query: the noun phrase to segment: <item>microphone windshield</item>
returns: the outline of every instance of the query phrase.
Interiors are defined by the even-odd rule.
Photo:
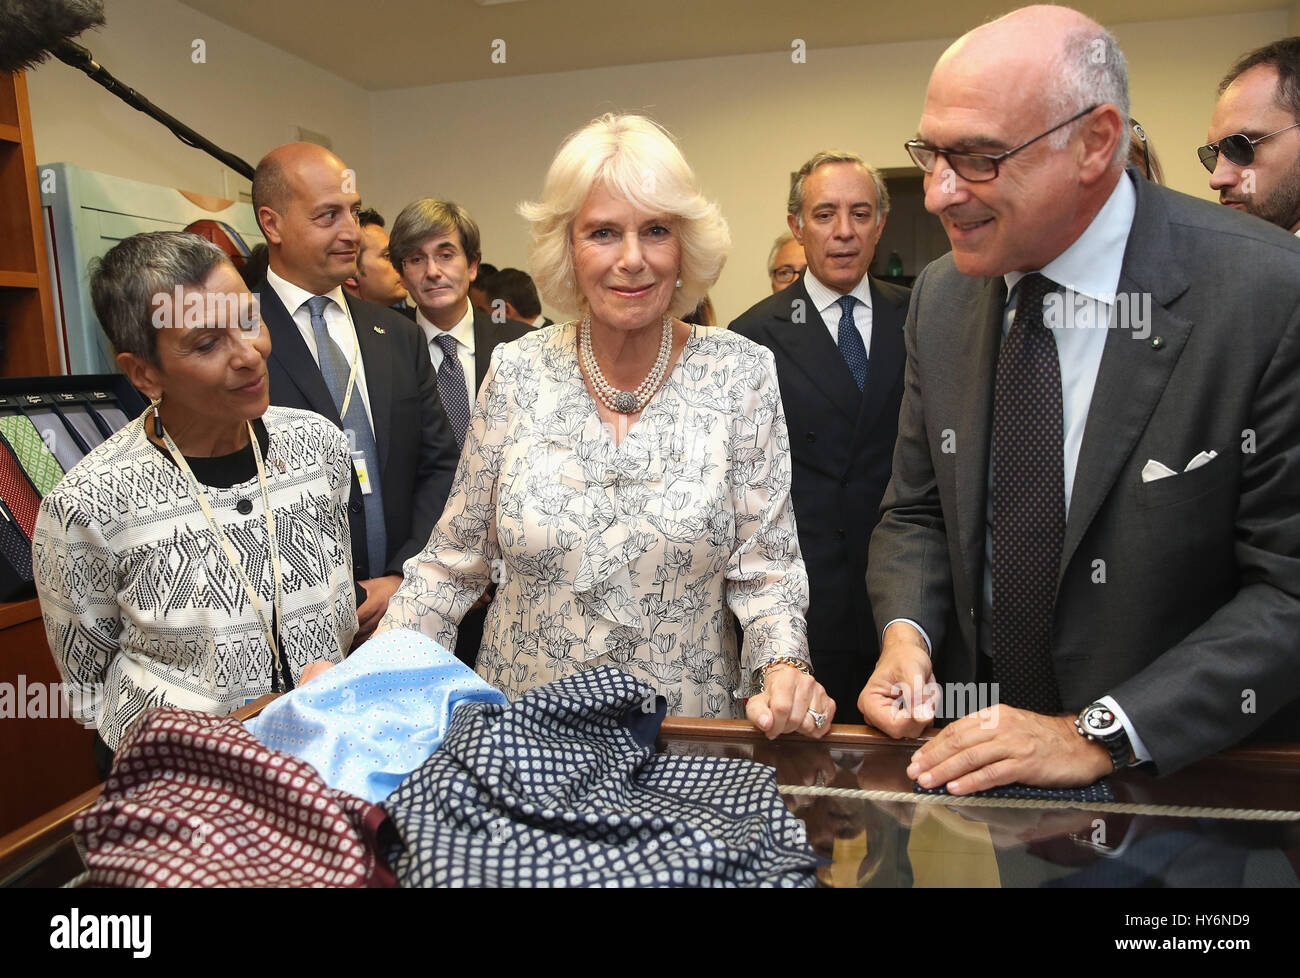
[[[0,72],[13,72],[38,65],[62,42],[78,35],[87,29],[105,24],[102,0],[1,0],[0,5]]]

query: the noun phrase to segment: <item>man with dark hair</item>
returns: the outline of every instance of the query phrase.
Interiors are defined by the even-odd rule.
[[[535,285],[528,273],[516,268],[509,267],[480,279],[494,322],[501,322],[507,319],[523,322],[533,328],[541,328],[552,325],[553,321],[543,315],[540,299]]]
[[[467,294],[472,305],[487,312],[491,312],[489,301],[482,287],[482,281],[497,272],[498,268],[494,264],[480,262],[476,279],[471,282]]]
[[[789,432],[793,470],[791,491],[800,545],[809,578],[808,638],[815,674],[836,704],[836,722],[862,723],[856,704],[862,680],[878,653],[877,635],[864,582],[868,543],[889,476],[902,391],[904,356],[902,326],[907,309],[909,291],[867,275],[889,209],[888,193],[880,174],[854,153],[822,151],[807,161],[797,173],[787,204],[789,228],[807,268],[784,288],[757,303],[732,323],[730,329],[773,350]]]
[[[349,514],[359,623],[356,643],[364,641],[378,623],[401,580],[403,562],[423,549],[447,499],[459,454],[438,397],[436,379],[421,332],[395,311],[345,295],[340,286],[355,270],[361,234],[355,176],[333,153],[310,143],[294,143],[274,149],[258,164],[252,188],[257,218],[267,238],[270,265],[259,293],[262,314],[273,340],[268,366],[272,404],[314,410],[347,431],[355,464]]]
[[[407,294],[399,276],[389,260],[388,254],[389,240],[383,217],[375,209],[364,209],[359,213],[360,237],[356,273],[344,281],[343,288],[349,295],[390,307],[405,314],[407,307]]]
[[[467,294],[479,271],[480,235],[477,225],[465,209],[452,202],[433,198],[423,198],[406,205],[395,220],[389,244],[389,256],[416,307],[413,317],[422,334],[436,374],[437,387],[449,420],[456,445],[462,447],[479,390],[484,381],[494,347],[519,338],[531,330],[527,324],[510,320],[496,324],[489,312],[470,304]],[[481,603],[467,614],[460,625],[455,654],[473,667],[481,641],[484,614]]]
[[[1198,156],[1211,174],[1210,187],[1219,192],[1221,203],[1259,217],[1295,234],[1300,234],[1300,37],[1287,37],[1246,54],[1236,62],[1219,85],[1219,96],[1208,131],[1208,144],[1199,148]]]
[[[892,736],[915,737],[934,719],[952,719],[913,756],[906,773],[923,787],[965,794],[1005,784],[1076,787],[1141,761],[1165,775],[1259,732],[1294,740],[1300,677],[1300,323],[1300,241],[1276,229],[1157,185],[1126,166],[1130,112],[1125,56],[1105,28],[1068,7],[1026,7],[965,34],[944,52],[930,77],[917,136],[906,147],[924,176],[926,209],[940,218],[953,249],[917,277],[904,332],[908,361],[892,476],[871,545],[868,588],[883,637],[881,656],[859,699],[868,721]]]

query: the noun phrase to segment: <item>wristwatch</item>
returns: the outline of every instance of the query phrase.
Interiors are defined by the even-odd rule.
[[[1130,765],[1130,743],[1127,733],[1117,715],[1102,703],[1094,702],[1082,710],[1075,721],[1076,730],[1086,739],[1095,741],[1109,752],[1115,771]]]

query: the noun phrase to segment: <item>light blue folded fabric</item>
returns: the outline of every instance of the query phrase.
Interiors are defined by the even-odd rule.
[[[266,746],[292,754],[315,767],[327,785],[376,803],[385,799],[407,776],[433,754],[444,738],[453,710],[466,701],[506,705],[506,698],[438,644],[418,632],[398,628],[369,641],[341,663],[310,682],[275,700],[257,717],[245,723],[250,732]]]

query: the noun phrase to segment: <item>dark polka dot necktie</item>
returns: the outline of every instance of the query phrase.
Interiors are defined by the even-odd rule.
[[[437,370],[436,377],[440,396],[458,446],[462,448],[470,417],[470,413],[465,375],[457,354],[457,340],[447,333],[441,333],[433,338],[442,352],[442,361]]]
[[[1043,324],[1043,300],[1059,286],[1036,272],[1020,280],[1014,321],[1001,347],[996,366],[992,434],[992,503],[993,677],[999,685],[999,700],[1007,705],[1045,714],[1059,713],[1062,708],[1051,656],[1053,608],[1065,526],[1062,397],[1059,361],[1055,339]]]
[[[854,296],[846,295],[837,300],[842,310],[838,326],[838,348],[850,371],[859,390],[863,390],[869,364],[869,360],[865,345],[854,320],[854,308],[857,300]]]

